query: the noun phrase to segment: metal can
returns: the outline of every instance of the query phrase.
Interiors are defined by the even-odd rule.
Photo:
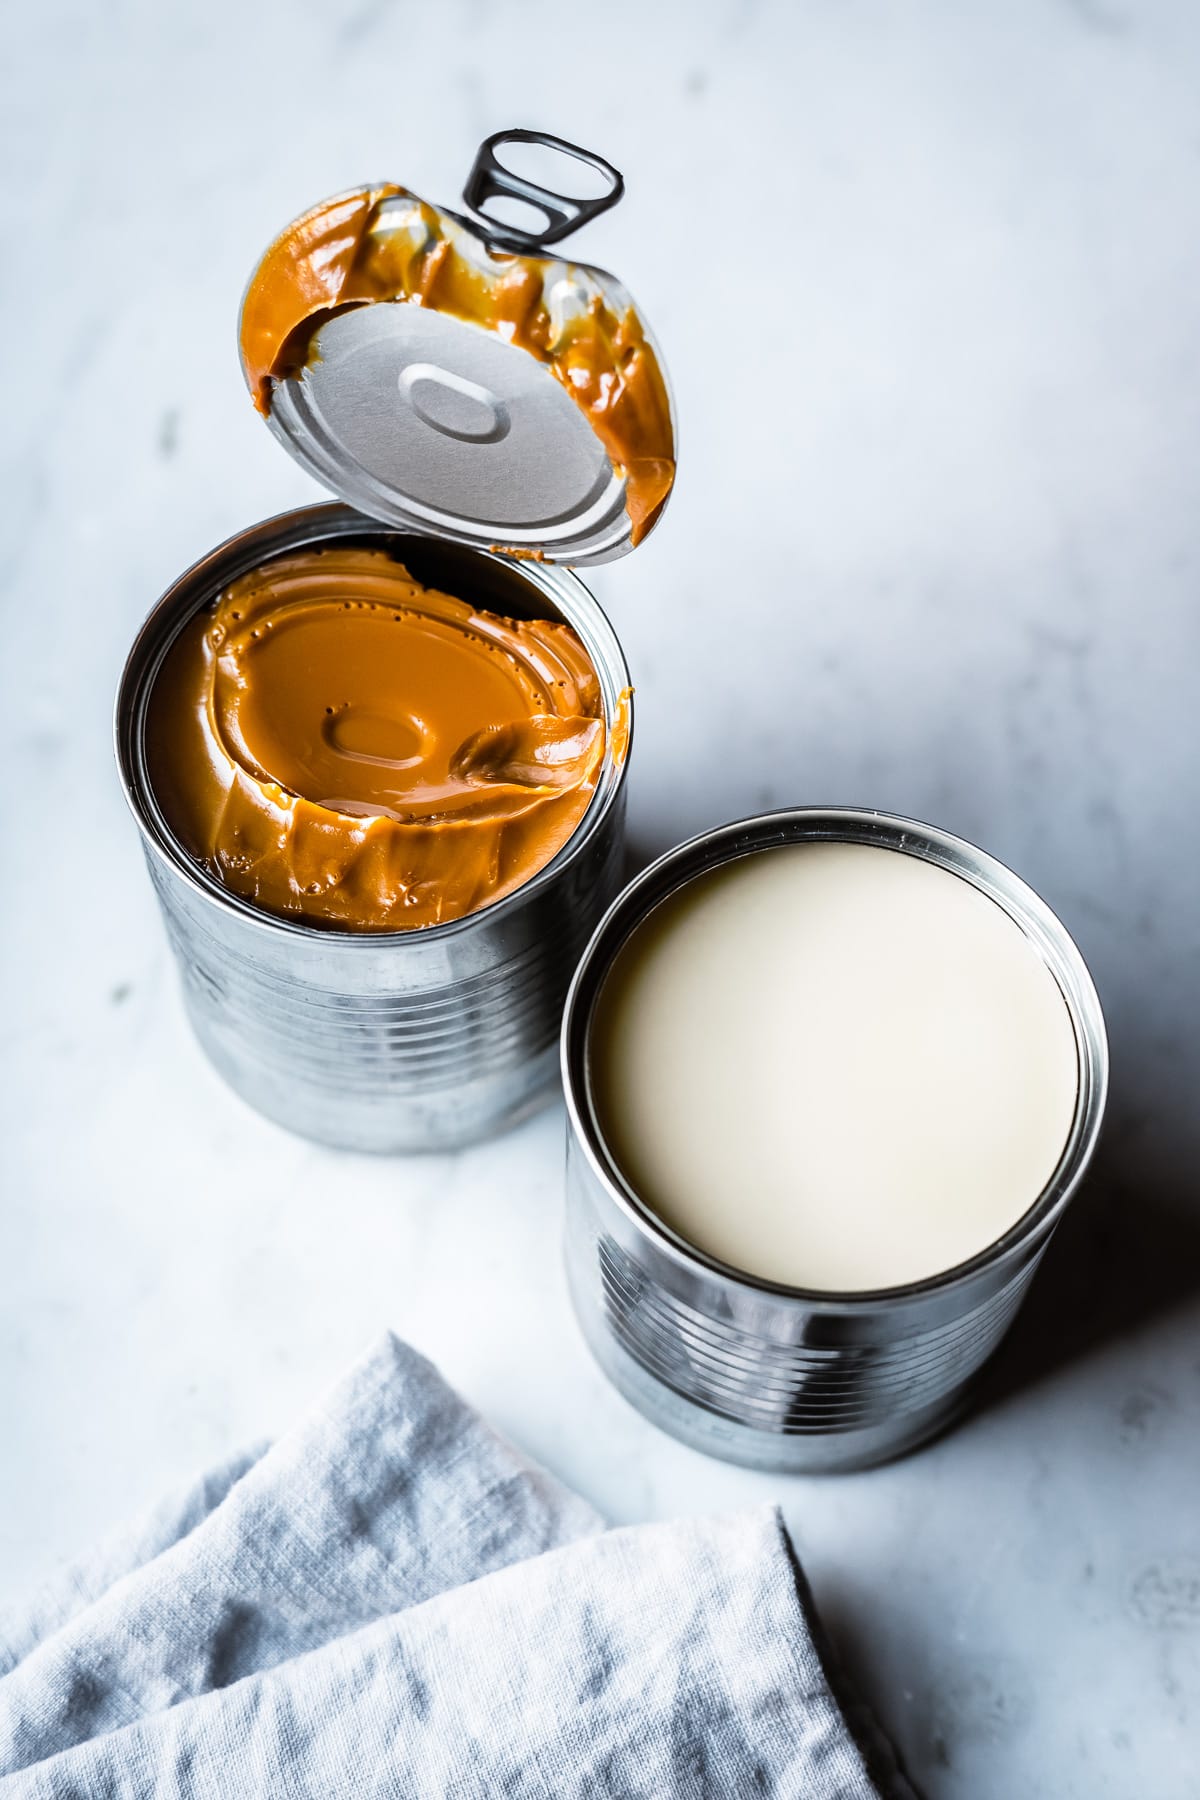
[[[571,571],[387,529],[349,506],[327,503],[289,512],[237,534],[181,576],[154,607],[134,643],[121,680],[116,709],[116,757],[181,974],[186,1005],[198,1039],[219,1072],[244,1099],[280,1125],[329,1145],[369,1151],[436,1150],[463,1145],[519,1121],[551,1093],[557,1078],[556,1042],[563,1001],[578,955],[621,880],[626,742],[614,755],[612,738],[629,677],[619,642],[595,599]],[[394,550],[417,577],[512,617],[548,617],[573,626],[598,676],[610,745],[591,804],[573,836],[551,862],[514,893],[460,920],[407,932],[352,934],[269,915],[231,892],[201,867],[178,840],[156,800],[147,765],[145,737],[147,702],[167,651],[182,627],[229,583],[281,553],[351,541]]]
[[[628,291],[609,274],[546,249],[621,198],[621,175],[597,154],[542,132],[498,132],[481,144],[463,192],[467,218],[419,199],[406,185],[378,183],[323,202],[286,228],[264,255],[243,299],[240,332],[244,376],[275,437],[343,503],[294,511],[238,534],[181,577],[158,603],[135,642],[118,692],[117,758],[181,973],[191,1021],[212,1062],[247,1101],[284,1126],[332,1146],[380,1152],[456,1148],[518,1121],[553,1090],[561,1006],[579,953],[620,881],[625,765],[632,725],[625,660],[608,620],[568,565],[608,561],[629,552],[660,516],[674,476],[674,424],[665,371]],[[340,931],[273,916],[234,895],[197,864],[173,832],[154,794],[146,753],[146,704],[168,648],[182,626],[229,584],[279,554],[348,540],[396,551],[416,579],[509,617],[548,617],[572,625],[597,674],[609,738],[604,765],[585,817],[556,857],[516,891],[454,922],[394,933]],[[531,146],[591,167],[604,192],[584,202],[515,174],[503,159],[510,145]],[[495,202],[518,200],[531,209],[536,229],[501,222]]]
[[[1013,1319],[1052,1233],[1084,1175],[1099,1136],[1107,1091],[1108,1049],[1100,1002],[1084,961],[1065,928],[1040,898],[1000,862],[955,836],[917,821],[858,809],[797,809],[762,815],[705,833],[663,856],[622,892],[596,930],[576,972],[564,1014],[561,1055],[568,1114],[566,1257],[571,1296],[584,1335],[598,1362],[624,1396],[654,1423],[696,1448],[751,1467],[784,1472],[850,1470],[892,1458],[940,1431],[969,1403],[974,1378]],[[938,864],[972,884],[1006,910],[1049,967],[1068,1007],[1076,1042],[1079,1082],[1074,1118],[1060,1162],[1043,1193],[1009,1232],[966,1263],[918,1283],[865,1293],[836,1294],[781,1287],[734,1270],[690,1246],[654,1216],[624,1180],[602,1142],[589,1085],[589,1031],[595,1003],[613,959],[634,928],[666,897],[723,863],[775,846],[822,839],[876,845]]]

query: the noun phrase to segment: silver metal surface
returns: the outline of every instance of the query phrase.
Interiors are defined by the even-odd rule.
[[[630,523],[625,508],[625,487],[583,414],[544,363],[495,335],[453,317],[410,304],[382,303],[337,315],[318,332],[319,359],[276,387],[268,423],[293,456],[326,487],[361,510],[400,529],[427,532],[479,547],[538,548],[552,560],[604,560],[628,548]]]
[[[416,576],[511,616],[562,618],[575,628],[597,672],[610,732],[628,675],[618,640],[594,599],[573,575],[391,532],[343,505],[321,505],[282,515],[231,538],[179,579],[150,614],[130,653],[117,700],[116,749],[124,788],[138,824],[197,1037],[218,1069],[248,1103],[290,1129],[333,1146],[372,1151],[432,1150],[459,1146],[511,1125],[546,1099],[557,1078],[556,1040],[564,996],[580,950],[620,882],[625,770],[607,757],[593,801],[578,829],[557,857],[518,891],[461,920],[408,933],[356,934],[273,917],[225,889],[179,843],[158,806],[147,769],[144,739],[147,700],[167,650],[182,626],[231,581],[279,553],[346,540],[393,547]]]
[[[561,1049],[568,1118],[566,1260],[574,1307],[593,1354],[623,1394],[657,1425],[698,1448],[758,1468],[794,1472],[859,1468],[901,1453],[943,1428],[968,1404],[972,1379],[998,1344],[1022,1299],[1051,1234],[1086,1171],[1099,1135],[1107,1092],[1108,1051],[1100,1003],[1077,947],[1049,908],[1005,866],[962,840],[920,822],[854,809],[795,809],[738,822],[691,840],[653,864],[615,900],[580,961],[565,1009]],[[827,1294],[776,1286],[728,1268],[689,1246],[644,1208],[607,1155],[589,1092],[588,1036],[593,1007],[613,958],[634,927],[669,894],[722,863],[774,846],[816,839],[869,843],[934,862],[972,883],[1007,911],[1045,961],[1062,991],[1075,1031],[1080,1076],[1075,1116],[1060,1163],[1036,1204],[1006,1235],[966,1264],[917,1284],[862,1294]]]
[[[431,534],[476,548],[536,551],[549,562],[582,566],[613,560],[632,548],[625,484],[591,425],[547,363],[488,329],[407,298],[338,311],[316,330],[308,363],[300,373],[274,382],[268,424],[286,450],[328,490],[357,509],[401,530]],[[371,231],[377,239],[399,238],[419,246],[429,232],[424,215],[433,210],[456,254],[485,281],[495,281],[512,267],[461,221],[404,193],[384,201]],[[633,307],[632,297],[612,276],[582,264],[540,256],[545,304],[557,332],[601,302],[620,318]]]

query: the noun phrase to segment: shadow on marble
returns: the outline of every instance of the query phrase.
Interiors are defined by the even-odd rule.
[[[1200,1211],[1195,1204],[1196,1184],[1190,1157],[1181,1153],[1174,1166],[1165,1158],[1165,1173],[1133,1168],[1130,1147],[1139,1121],[1130,1114],[1113,1118],[1087,1183],[1074,1200],[1049,1245],[1024,1304],[997,1355],[981,1376],[972,1411],[981,1412],[1177,1311],[1200,1303]]]
[[[623,882],[629,883],[653,862],[680,843],[690,834],[683,831],[674,836],[664,831],[626,831]]]
[[[928,1672],[921,1661],[919,1677],[910,1666],[903,1674],[891,1667],[887,1651],[882,1654],[865,1624],[860,1606],[838,1588],[836,1571],[826,1571],[815,1599],[824,1645],[823,1658],[830,1683],[864,1753],[881,1733],[898,1766],[900,1782],[893,1781],[885,1759],[870,1757],[873,1772],[883,1795],[903,1794],[906,1800],[940,1800],[938,1778],[948,1763],[938,1737]],[[865,1707],[870,1725],[862,1718]]]

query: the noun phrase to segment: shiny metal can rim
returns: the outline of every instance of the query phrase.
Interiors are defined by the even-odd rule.
[[[952,1292],[999,1265],[1016,1262],[1033,1242],[1048,1238],[1086,1174],[1101,1133],[1109,1081],[1108,1041],[1100,1000],[1087,964],[1069,932],[1046,902],[1005,864],[968,840],[918,819],[860,807],[808,806],[757,814],[698,833],[658,857],[623,889],[600,920],[579,961],[566,1000],[560,1037],[560,1063],[568,1126],[606,1196],[636,1233],[685,1274],[699,1272],[734,1292],[848,1317]],[[607,1150],[593,1103],[587,1048],[594,1003],[618,951],[633,932],[661,903],[704,874],[747,855],[787,844],[822,841],[862,842],[932,862],[967,881],[1001,907],[1041,954],[1064,997],[1075,1037],[1079,1076],[1075,1113],[1060,1160],[1041,1193],[1008,1231],[973,1257],[919,1281],[868,1290],[838,1291],[789,1286],[741,1271],[700,1250],[664,1223],[638,1196]]]
[[[357,535],[377,538],[421,536],[388,525],[339,501],[286,510],[234,533],[186,568],[155,602],[136,633],[118,683],[113,720],[114,753],[124,795],[146,847],[208,903],[266,932],[326,943],[337,952],[444,940],[470,930],[479,919],[499,920],[553,880],[588,844],[622,787],[632,748],[635,722],[633,694],[623,650],[606,613],[584,583],[569,568],[515,560],[500,553],[428,539],[431,546],[497,564],[516,575],[577,631],[600,682],[610,734],[601,780],[579,825],[554,858],[514,891],[457,919],[406,931],[348,931],[273,914],[227,889],[184,848],[158,805],[144,757],[145,709],[165,656],[184,624],[226,584],[280,554]],[[620,694],[628,690],[626,748],[619,764],[611,755],[611,722]]]

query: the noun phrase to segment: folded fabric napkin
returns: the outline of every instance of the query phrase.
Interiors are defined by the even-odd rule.
[[[233,1800],[397,1796],[644,1797],[768,1795],[833,1800],[912,1796],[865,1714],[851,1728],[834,1692],[809,1598],[777,1510],[608,1531],[588,1506],[501,1441],[413,1350],[389,1336],[287,1437],[236,1458],[62,1574],[31,1603],[0,1618],[0,1798],[39,1800]]]

